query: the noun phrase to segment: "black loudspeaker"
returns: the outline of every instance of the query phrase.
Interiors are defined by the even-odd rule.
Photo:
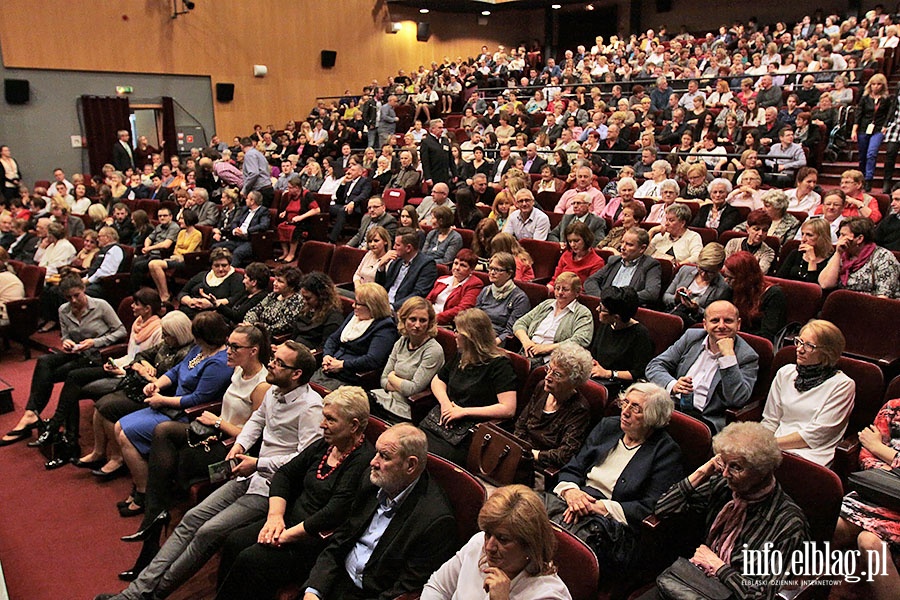
[[[226,103],[232,101],[234,96],[234,89],[235,87],[233,83],[217,83],[215,87],[216,89],[216,101]]]
[[[4,84],[5,98],[7,103],[13,105],[20,105],[28,103],[30,99],[30,88],[28,80],[9,79],[5,79]]]
[[[672,8],[673,0],[656,0],[656,10],[657,14],[669,12],[673,9]]]
[[[430,23],[426,22],[419,22],[417,28],[417,40],[424,42],[429,40],[431,34],[430,29]]]
[[[322,68],[329,69],[334,67],[336,62],[336,58],[337,52],[332,50],[321,50],[321,64]]]

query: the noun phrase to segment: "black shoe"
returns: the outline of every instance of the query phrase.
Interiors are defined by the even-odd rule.
[[[13,444],[30,437],[32,431],[44,425],[44,421],[39,418],[36,422],[29,424],[22,428],[8,431],[5,435],[13,438],[6,440],[0,439],[0,447],[1,447]]]
[[[139,576],[140,572],[133,569],[129,569],[121,572],[117,575],[120,580],[127,582],[131,582],[135,580]],[[112,598],[115,596],[109,596],[107,598]],[[95,600],[99,600],[96,597]]]
[[[59,441],[60,433],[58,429],[52,424],[52,421],[48,421],[46,426],[35,440],[28,442],[27,446],[30,447],[41,448],[50,446]]]
[[[158,538],[161,531],[168,523],[170,519],[170,515],[168,511],[164,510],[151,520],[134,534],[123,536],[120,539],[125,542],[142,542],[150,538],[155,534]]]
[[[132,503],[138,507],[133,509],[128,506],[118,508],[118,511],[121,516],[126,518],[139,515],[145,513],[145,494],[140,492],[134,492]]]
[[[115,479],[124,474],[126,470],[126,466],[122,464],[114,470],[110,472],[106,472],[99,469],[92,470],[91,473],[93,475],[103,482],[107,482]]]
[[[106,459],[104,458],[91,461],[83,461],[79,458],[72,458],[72,464],[77,467],[86,469],[97,470],[105,464],[106,464]]]
[[[50,470],[54,470],[70,463],[71,459],[69,457],[68,453],[64,453],[55,457],[45,463],[45,469]]]

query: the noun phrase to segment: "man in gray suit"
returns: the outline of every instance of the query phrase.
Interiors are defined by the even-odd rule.
[[[661,266],[658,260],[644,253],[649,244],[649,233],[640,227],[634,227],[623,234],[619,248],[620,254],[609,258],[606,265],[592,275],[584,282],[583,294],[600,297],[603,290],[609,287],[631,287],[635,289],[641,305],[646,306],[659,302],[661,289]]]
[[[583,222],[592,232],[596,241],[603,239],[606,232],[606,220],[590,212],[591,205],[591,201],[587,194],[577,194],[571,199],[570,204],[573,208],[573,214],[565,214],[560,222],[555,228],[551,230],[548,236],[548,241],[560,242],[561,246],[565,249],[565,234],[566,230],[570,224],[577,220]]]
[[[748,403],[758,375],[758,355],[738,334],[741,322],[738,309],[730,302],[723,300],[714,302],[707,307],[704,319],[704,329],[688,329],[679,340],[647,365],[646,374],[648,380],[663,387],[672,394],[679,410],[703,420],[715,432],[725,427],[725,409],[742,407]]]
[[[390,137],[394,135],[396,128],[396,124],[399,119],[396,114],[395,109],[398,104],[397,96],[392,95],[388,97],[388,102],[382,105],[380,111],[380,116],[377,127],[378,138],[383,144],[387,144],[391,143]]]
[[[220,214],[220,207],[209,200],[208,190],[198,187],[193,190],[193,194],[189,201],[189,206],[197,213],[199,220],[198,225],[214,227],[218,223]]]
[[[360,227],[358,231],[351,240],[347,242],[347,246],[356,248],[367,249],[366,241],[366,237],[369,230],[377,226],[385,227],[393,240],[393,238],[399,225],[394,217],[386,212],[385,206],[381,197],[374,196],[368,200],[367,213],[362,218]]]

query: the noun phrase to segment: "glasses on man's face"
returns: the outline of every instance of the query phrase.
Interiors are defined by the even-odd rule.
[[[795,337],[794,342],[795,346],[799,349],[805,349],[809,351],[815,351],[818,347],[817,345],[805,341],[798,337]]]
[[[274,357],[269,361],[269,365],[273,365],[278,368],[282,369],[293,370],[299,370],[300,367],[289,365],[280,358]]]

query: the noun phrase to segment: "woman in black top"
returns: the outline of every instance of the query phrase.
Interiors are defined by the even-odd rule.
[[[313,350],[322,350],[325,342],[341,325],[344,319],[338,293],[332,280],[324,273],[313,271],[304,276],[299,285],[299,292],[303,300],[303,307],[299,318],[294,322],[292,338]]]
[[[216,248],[211,251],[210,259],[212,268],[208,271],[199,273],[190,279],[178,295],[179,309],[187,314],[190,319],[205,310],[217,309],[224,305],[230,305],[240,297],[244,290],[241,275],[231,266],[232,252],[225,248]]]
[[[254,262],[247,266],[242,281],[245,290],[233,303],[218,305],[216,309],[230,324],[236,325],[244,321],[245,314],[258,305],[268,295],[270,280],[272,273],[268,266],[260,262]]]
[[[857,142],[859,151],[859,165],[864,174],[865,182],[864,186],[866,191],[871,191],[871,183],[874,176],[878,150],[884,137],[883,129],[890,115],[890,107],[891,103],[885,76],[879,73],[871,77],[867,83],[863,94],[859,101],[855,115],[855,120],[851,133],[851,141]]]
[[[230,534],[223,549],[219,570],[219,592],[216,600],[252,598],[274,598],[280,587],[293,581],[303,582],[328,538],[322,536],[335,530],[348,516],[364,473],[375,453],[372,445],[365,440],[364,433],[369,419],[368,398],[360,387],[343,386],[325,397],[323,403],[323,438],[315,442],[278,470],[271,480],[268,519],[244,527]]]
[[[609,286],[601,292],[601,303],[597,308],[600,324],[595,330],[590,350],[594,360],[590,376],[608,389],[608,397],[613,398],[631,382],[643,378],[646,366],[654,354],[654,344],[646,327],[634,319],[639,306],[639,301],[636,291],[631,287],[617,287]]]
[[[831,231],[828,222],[822,218],[808,219],[801,227],[800,234],[801,243],[798,249],[791,251],[779,268],[777,274],[779,278],[801,281],[818,284],[818,277],[833,252],[833,246],[831,242]]]

